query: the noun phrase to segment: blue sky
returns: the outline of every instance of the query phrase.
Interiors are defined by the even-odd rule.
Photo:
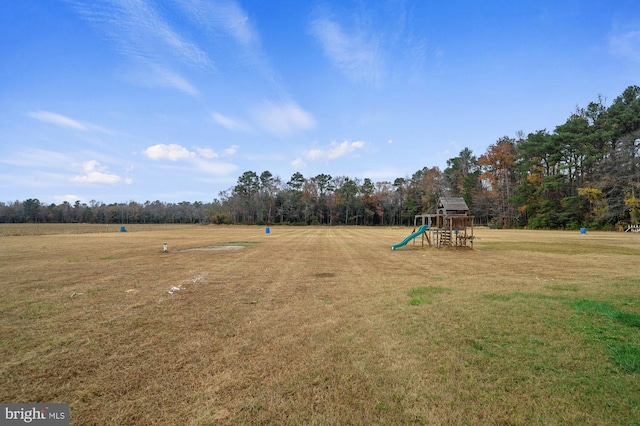
[[[12,0],[0,2],[0,202],[37,198],[44,203],[80,202],[210,201],[234,185],[243,171],[269,171],[286,182],[296,171],[308,178],[323,173],[382,181],[409,176],[424,166],[446,168],[446,161],[467,147],[479,156],[501,136],[552,128],[566,121],[572,112],[603,94],[608,104],[628,86],[640,84],[640,8],[635,0],[440,1],[418,0],[244,1],[224,0]]]

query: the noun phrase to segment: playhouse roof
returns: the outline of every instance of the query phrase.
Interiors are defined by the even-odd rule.
[[[448,198],[440,198],[438,204],[438,208],[447,211],[470,211],[466,203],[462,197],[450,197]]]

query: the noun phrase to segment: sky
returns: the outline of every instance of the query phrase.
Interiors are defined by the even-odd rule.
[[[46,204],[67,202],[210,202],[235,185],[244,171],[270,172],[286,183],[296,171],[308,178],[321,174],[392,182],[427,167],[443,168],[466,147],[479,157],[500,137],[553,129],[566,121],[573,112],[602,96],[607,106],[630,85],[640,85],[640,8],[635,0],[468,0],[446,1],[424,0],[7,0],[0,3],[0,203],[35,198]]]

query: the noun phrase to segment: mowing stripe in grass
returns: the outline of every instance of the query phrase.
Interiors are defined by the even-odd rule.
[[[563,300],[568,298],[565,296],[555,296],[540,294],[531,293],[515,292],[510,293],[492,294],[483,294],[482,297],[491,300],[503,301],[507,301],[511,300],[515,298],[523,298],[528,299],[530,298],[544,300]]]

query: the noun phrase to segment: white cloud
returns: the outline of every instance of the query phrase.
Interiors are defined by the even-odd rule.
[[[66,116],[51,112],[47,111],[37,111],[28,113],[29,116],[38,120],[52,124],[62,127],[70,128],[78,130],[86,131],[89,129],[85,125],[77,121]]]
[[[234,144],[229,147],[224,149],[222,153],[226,156],[232,156],[236,154],[238,149],[239,149],[239,146]]]
[[[209,148],[197,148],[196,150],[198,154],[202,157],[209,159],[218,158],[219,156],[215,151]]]
[[[332,142],[327,150],[317,149],[312,149],[306,154],[306,158],[311,161],[320,160],[332,160],[352,153],[359,149],[363,148],[365,144],[363,141],[357,141],[353,142],[345,141],[341,143]]]
[[[88,173],[96,171],[101,171],[106,170],[106,167],[102,166],[101,167],[99,162],[95,160],[91,160],[84,163],[83,162],[82,168],[84,172]]]
[[[292,167],[299,169],[306,167],[306,165],[302,159],[301,158],[297,158],[290,163]]]
[[[213,160],[220,157],[212,148],[196,148],[195,152],[190,150],[179,144],[158,144],[149,147],[142,152],[144,155],[153,160],[185,161],[192,170],[218,175],[225,175],[235,172],[238,168],[235,164]],[[230,146],[222,151],[224,156],[234,155],[238,147],[235,145]]]
[[[110,174],[99,172],[90,172],[85,175],[81,176],[76,176],[71,179],[73,182],[96,183],[117,183],[122,179],[118,175]]]
[[[143,155],[144,155],[153,160],[165,160],[176,161],[183,159],[193,158],[197,155],[179,144],[158,144],[156,145],[150,146],[143,151]]]
[[[191,151],[183,146],[178,144],[157,144],[148,147],[141,153],[152,160],[167,160],[171,161],[186,160],[194,160],[199,158],[203,158],[208,160],[218,158],[220,155],[210,148],[196,148],[195,151]],[[235,155],[239,147],[236,145],[231,145],[231,146],[222,150],[222,154],[225,156],[230,156]]]
[[[290,101],[281,104],[277,104],[270,102],[264,102],[253,111],[254,118],[261,127],[268,132],[278,136],[288,136],[298,132],[314,128],[316,123],[314,117],[309,113],[300,108],[295,102]]]
[[[106,167],[100,165],[100,163],[95,160],[91,160],[83,163],[82,168],[85,173],[84,175],[71,177],[71,182],[94,183],[102,183],[113,184],[121,181],[121,177],[115,174],[105,173]]]

